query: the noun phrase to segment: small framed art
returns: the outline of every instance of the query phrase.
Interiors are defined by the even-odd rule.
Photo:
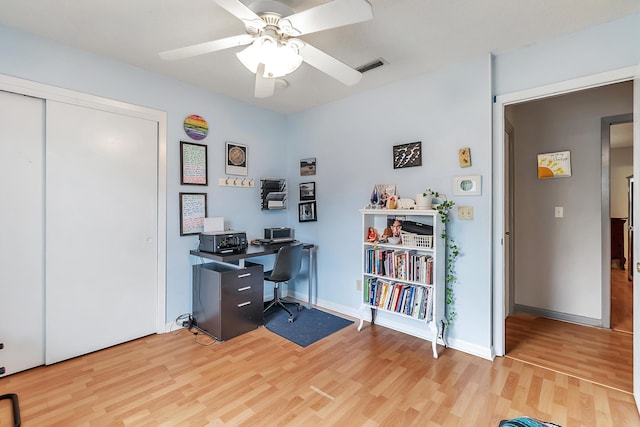
[[[202,185],[206,186],[208,182],[207,178],[208,174],[207,151],[207,145],[181,141],[180,145],[181,155],[181,184],[186,185]]]
[[[204,231],[204,220],[207,215],[207,193],[179,193],[180,201],[180,236],[198,234]]]
[[[299,188],[300,200],[302,201],[311,200],[315,200],[316,196],[316,189],[315,182],[308,182],[304,183],[300,183]]]
[[[471,159],[470,148],[466,147],[464,148],[459,149],[459,164],[461,168],[471,167]]]
[[[546,153],[537,155],[537,175],[538,179],[543,179],[561,177],[571,177],[571,170],[570,151],[564,151],[562,152]]]
[[[453,195],[461,196],[470,195],[481,195],[481,175],[475,175],[473,176],[457,176],[453,178]]]
[[[231,142],[226,142],[225,151],[225,174],[230,175],[237,175],[248,176],[248,146]]]
[[[300,175],[303,176],[316,175],[316,158],[307,158],[305,159],[301,159],[300,162]]]
[[[317,221],[317,215],[316,204],[315,200],[310,202],[305,202],[299,203],[299,222]]]
[[[421,166],[422,164],[421,142],[414,142],[405,144],[397,145],[393,147],[393,165],[394,169],[409,167]]]

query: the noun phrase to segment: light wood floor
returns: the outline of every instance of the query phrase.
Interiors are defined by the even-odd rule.
[[[506,353],[507,357],[526,362],[629,393],[633,392],[632,349],[632,335],[607,329],[585,326],[524,314],[519,314],[506,318]]]
[[[633,345],[633,291],[632,282],[628,281],[628,271],[617,268],[611,268],[611,330],[584,326],[523,314],[511,315],[506,322],[506,343],[507,357],[533,364],[630,393],[633,391],[632,351]]]
[[[638,426],[640,421],[632,395],[505,357],[490,361],[439,346],[440,358],[432,359],[430,342],[377,326],[366,325],[360,333],[353,325],[303,349],[262,327],[221,344],[202,345],[211,342],[201,334],[196,338],[187,331],[171,334],[154,335],[50,366],[37,368],[0,379],[0,394],[14,392],[19,395],[24,426],[207,426],[212,425],[263,426],[497,426],[500,420],[525,415],[554,422],[566,426]],[[9,425],[7,406],[0,406],[0,426]]]
[[[633,282],[628,280],[628,270],[622,270],[618,268],[611,268],[611,328],[618,331],[633,333]]]

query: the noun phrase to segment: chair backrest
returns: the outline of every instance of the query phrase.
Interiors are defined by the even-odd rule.
[[[300,270],[301,266],[303,248],[303,244],[301,242],[297,242],[282,247],[278,250],[272,272],[268,278],[268,280],[279,282],[285,282],[296,276]]]

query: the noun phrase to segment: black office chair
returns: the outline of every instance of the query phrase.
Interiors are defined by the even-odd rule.
[[[280,283],[287,282],[298,274],[301,267],[303,244],[300,242],[296,242],[289,245],[284,246],[279,249],[276,258],[273,269],[264,273],[264,279],[268,281],[274,282],[274,299],[268,303],[263,312],[265,312],[274,306],[278,306],[285,310],[289,315],[288,322],[294,322],[293,313],[287,308],[285,304],[290,304],[295,305],[298,311],[302,310],[302,306],[298,303],[284,299],[280,297],[279,288]]]
[[[0,395],[0,400],[10,400],[12,404],[13,426],[16,427],[21,427],[21,420],[19,407],[19,403],[17,394],[13,393],[7,393],[9,394]],[[0,367],[0,375],[4,375],[5,371],[5,367]],[[0,342],[0,350],[4,348],[4,344]]]

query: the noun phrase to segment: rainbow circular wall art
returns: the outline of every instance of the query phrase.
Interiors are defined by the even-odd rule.
[[[184,119],[184,129],[186,134],[190,137],[195,140],[202,140],[207,136],[208,132],[208,125],[206,121],[201,116],[195,115],[191,115]]]

